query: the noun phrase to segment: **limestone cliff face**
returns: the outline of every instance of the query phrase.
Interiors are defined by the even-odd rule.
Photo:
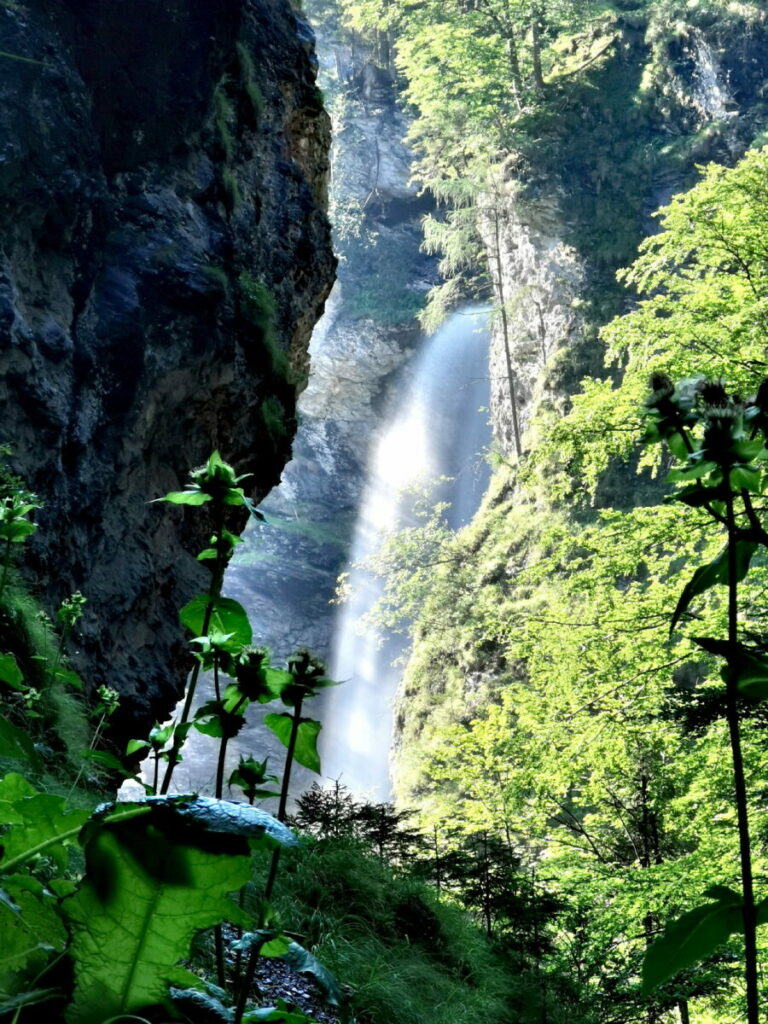
[[[310,379],[299,403],[300,421],[292,461],[263,506],[273,524],[251,530],[228,573],[226,590],[249,607],[259,636],[279,658],[303,644],[327,658],[336,610],[329,603],[334,594],[337,576],[347,559],[365,475],[369,446],[386,404],[391,383],[403,372],[420,334],[415,314],[434,275],[433,261],[420,253],[422,215],[426,204],[410,182],[412,153],[403,141],[409,122],[397,107],[392,79],[360,50],[355,55],[330,27],[317,27],[320,78],[333,120],[331,208],[340,259],[337,284],[312,340]]]
[[[768,72],[768,24],[763,16],[746,21],[737,10],[719,16],[690,7],[686,18],[672,24],[643,13],[614,16],[570,43],[566,67],[554,69],[549,84],[548,107],[540,117],[537,134],[509,156],[497,194],[487,199],[480,226],[492,267],[502,264],[494,280],[497,305],[504,301],[509,315],[509,345],[523,430],[543,405],[559,415],[583,376],[604,374],[598,327],[625,310],[628,296],[615,280],[615,270],[632,262],[641,238],[654,230],[653,211],[696,180],[696,165],[711,160],[732,164],[755,139],[762,144],[766,121],[764,86]],[[500,321],[497,316],[491,360],[495,433],[500,446],[508,453],[514,450],[506,356]],[[587,61],[586,79],[572,78],[574,70]]]
[[[187,472],[216,448],[242,472],[252,473],[252,489],[260,497],[275,483],[290,452],[297,390],[306,382],[308,340],[333,280],[334,266],[324,209],[328,169],[329,125],[315,81],[312,32],[284,0],[234,0],[226,5],[196,0],[32,0],[0,6],[0,50],[16,56],[0,60],[0,437],[14,443],[16,468],[44,500],[31,571],[51,606],[77,587],[89,598],[79,659],[91,686],[105,680],[122,692],[128,712],[150,717],[173,702],[181,674],[170,669],[180,650],[176,610],[206,579],[192,554],[207,530],[202,517],[147,501],[184,483]]]

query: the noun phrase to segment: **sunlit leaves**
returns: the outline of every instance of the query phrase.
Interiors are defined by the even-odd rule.
[[[317,750],[317,738],[322,727],[320,723],[311,719],[301,719],[297,730],[294,757],[297,762],[310,770],[319,774],[321,770],[320,760]],[[264,722],[284,746],[288,747],[292,733],[293,723],[293,716],[286,714],[269,714],[265,716]]]
[[[191,600],[180,612],[180,618],[183,625],[192,632],[195,637],[201,637],[207,624],[206,636],[215,633],[235,641],[242,647],[252,642],[252,630],[245,609],[235,600],[222,597],[211,598],[207,595],[201,594]]]
[[[646,954],[643,965],[643,989],[647,993],[687,967],[708,957],[733,934],[743,931],[743,905],[740,895],[724,887],[717,887],[708,891],[707,895],[717,896],[716,901],[693,909],[667,925],[663,935],[654,942]]]

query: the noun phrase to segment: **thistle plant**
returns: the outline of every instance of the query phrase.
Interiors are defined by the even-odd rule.
[[[205,643],[212,644],[214,638],[229,634],[229,640],[240,631],[249,634],[251,629],[244,611],[238,603],[222,601],[221,590],[225,568],[239,539],[224,527],[227,509],[233,506],[251,506],[239,484],[245,477],[236,475],[232,467],[223,460],[218,452],[214,452],[203,466],[191,472],[189,483],[184,491],[170,493],[158,500],[177,505],[196,506],[209,505],[212,527],[209,545],[198,556],[198,560],[207,564],[211,574],[208,592],[195,598],[181,611],[182,622],[190,628],[206,654]],[[184,727],[189,722],[200,671],[205,661],[198,656],[191,674],[181,715],[174,731],[166,770],[161,789],[163,795],[168,792],[175,767],[180,762],[180,753],[186,734]],[[213,657],[214,670],[218,673],[218,656]]]
[[[727,589],[727,629],[725,637],[693,637],[693,641],[704,651],[722,659],[720,706],[727,725],[732,762],[741,885],[740,893],[724,885],[713,886],[704,894],[712,901],[693,909],[668,925],[663,936],[648,949],[644,966],[644,987],[647,992],[685,967],[708,956],[734,932],[744,935],[747,1024],[760,1024],[756,928],[768,920],[768,896],[757,900],[754,888],[748,793],[742,741],[743,714],[748,705],[768,700],[768,655],[763,644],[748,642],[739,621],[739,588],[758,549],[768,547],[768,536],[754,502],[768,483],[768,381],[762,384],[755,398],[746,402],[728,393],[721,383],[685,379],[675,387],[667,377],[656,376],[646,410],[648,442],[665,441],[680,464],[667,478],[680,486],[670,499],[704,511],[724,534],[725,546],[711,562],[697,568],[680,596],[671,620],[670,633],[682,623],[695,599],[719,584]]]

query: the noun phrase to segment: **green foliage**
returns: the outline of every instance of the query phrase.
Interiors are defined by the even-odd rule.
[[[236,41],[236,49],[240,70],[240,78],[242,86],[250,103],[253,114],[257,121],[263,112],[265,101],[260,87],[256,79],[256,71],[252,55],[246,46],[242,41]]]
[[[754,367],[762,361],[765,290],[763,231],[768,220],[766,181],[768,177],[768,150],[750,151],[734,169],[708,164],[699,183],[659,212],[662,231],[644,241],[637,261],[620,276],[637,290],[641,300],[632,312],[614,320],[603,331],[609,363],[622,366],[621,382],[586,380],[569,416],[554,428],[539,449],[539,457],[559,463],[570,461],[570,472],[584,480],[592,494],[611,460],[629,458],[642,436],[641,407],[649,373],[672,374],[677,379],[695,377],[705,365],[710,378],[725,377],[738,389],[752,386]],[[654,465],[655,456],[647,453],[640,466]],[[599,440],[592,427],[596,421],[603,427]]]

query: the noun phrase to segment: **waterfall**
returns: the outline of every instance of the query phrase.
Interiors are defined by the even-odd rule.
[[[358,517],[351,557],[350,587],[354,596],[337,614],[332,645],[331,675],[344,684],[325,693],[320,754],[325,778],[338,779],[352,791],[380,802],[390,797],[389,760],[393,730],[393,703],[401,671],[391,663],[403,652],[404,642],[397,636],[382,644],[371,631],[360,632],[360,621],[382,593],[382,583],[359,565],[377,551],[384,533],[409,525],[409,502],[402,497],[404,489],[419,484],[435,483],[434,500],[450,502],[448,522],[454,531],[467,523],[478,507],[490,475],[482,451],[490,442],[487,408],[489,401],[488,364],[488,311],[476,308],[455,313],[423,346],[412,367],[412,375],[392,405],[376,439]]]
[[[482,452],[489,445],[488,310],[472,308],[456,313],[432,336],[426,339],[391,403],[374,441],[349,562],[352,567],[377,551],[383,533],[410,525],[409,502],[401,499],[403,489],[415,484],[434,485],[430,490],[435,502],[450,502],[447,520],[454,531],[470,521],[486,489],[490,473]],[[403,653],[404,639],[396,636],[381,645],[372,633],[358,634],[358,623],[381,594],[381,582],[360,569],[350,569],[354,599],[337,612],[331,649],[330,675],[344,684],[324,692],[320,709],[315,701],[306,710],[311,717],[321,717],[323,725],[319,743],[324,780],[339,779],[355,793],[381,802],[389,797],[389,756],[392,743],[392,707],[401,671],[391,663]],[[263,631],[269,603],[284,611],[292,587],[294,603],[301,598],[308,582],[289,576],[279,580],[259,566],[229,568],[223,592],[241,601],[250,615],[258,643],[272,638]],[[184,748],[184,759],[174,774],[173,790],[212,793],[218,741],[192,730]],[[278,774],[284,750],[257,717],[230,743],[228,775],[240,756],[268,757]],[[296,793],[308,788],[318,777],[297,765],[292,776]],[[211,682],[202,678],[196,704],[211,698]],[[127,784],[123,797],[135,798],[135,786]],[[151,765],[144,763],[145,782],[151,781]]]
[[[692,56],[694,63],[692,100],[695,107],[707,122],[734,116],[736,112],[733,108],[733,98],[716,57],[710,45],[697,33],[693,39]]]

